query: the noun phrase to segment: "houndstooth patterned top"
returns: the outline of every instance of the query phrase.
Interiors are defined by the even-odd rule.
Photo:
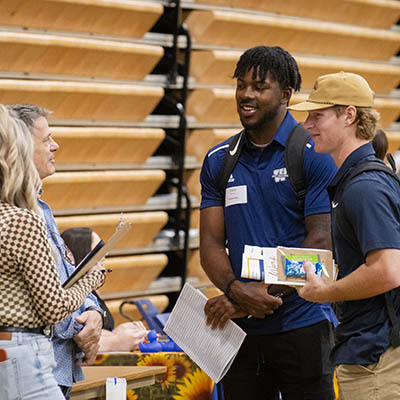
[[[89,293],[104,284],[104,275],[100,270],[88,273],[69,289],[63,289],[59,277],[56,264],[52,256],[52,251],[47,236],[44,222],[40,216],[31,211],[21,209],[5,203],[0,203],[0,325],[7,326],[34,328],[58,323],[82,305]]]

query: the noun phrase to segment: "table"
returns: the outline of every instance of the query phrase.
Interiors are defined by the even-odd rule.
[[[189,400],[194,399],[211,400],[213,391],[214,383],[203,370],[184,353],[174,352],[142,353],[138,351],[129,353],[112,353],[100,354],[97,356],[96,365],[109,366],[115,365],[160,366],[164,366],[168,369],[161,379],[156,378],[156,381],[154,385],[139,388],[128,392],[127,400]]]
[[[89,367],[82,367],[85,375],[85,380],[75,383],[72,388],[71,399],[76,400],[84,400],[101,397],[105,396],[105,383],[107,377],[112,377],[125,378],[127,382],[127,388],[128,392],[141,387],[153,384],[164,376],[167,368],[164,366],[87,366]]]

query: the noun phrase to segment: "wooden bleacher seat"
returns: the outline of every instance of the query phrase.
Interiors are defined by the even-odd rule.
[[[154,153],[165,137],[165,130],[157,128],[122,128],[114,127],[110,128],[94,127],[59,127],[53,126],[51,129],[54,140],[58,143],[60,147],[55,156],[58,167],[62,165],[80,164],[84,165],[103,164],[113,164],[113,165],[138,163],[142,164]]]
[[[90,208],[92,210],[105,207],[117,207],[130,206],[144,204],[156,191],[165,179],[166,173],[162,170],[142,170],[138,171],[94,171],[72,172],[58,172],[44,180],[43,189],[43,200],[51,204],[54,211],[68,209]]]
[[[196,196],[200,201],[201,197],[201,193],[200,176],[200,169],[195,169],[190,171],[187,175],[186,180],[185,180],[188,191],[191,196]]]
[[[239,124],[239,118],[237,114],[234,93],[234,88],[215,88],[211,89],[198,89],[191,93],[188,99],[187,106],[188,114],[194,116],[199,122],[218,123]],[[381,123],[383,127],[389,127],[392,123],[396,121],[399,115],[400,105],[400,98],[389,98],[377,97],[375,100],[375,107],[381,114]],[[291,105],[308,99],[308,94],[302,93],[295,93],[291,100]],[[307,113],[292,112],[299,121],[306,119]]]
[[[187,102],[187,111],[188,115],[193,116],[200,122],[220,123],[241,124],[237,113],[235,101],[235,88],[212,88],[210,89],[197,89],[190,93]]]
[[[371,87],[376,93],[385,94],[389,93],[398,86],[400,79],[400,65],[354,60],[347,60],[323,57],[301,56],[294,55],[298,63],[302,78],[302,87],[305,89],[311,89],[317,77],[321,75],[343,71],[356,73],[362,75],[369,83]],[[236,85],[236,80],[231,78],[242,51],[228,50],[195,50],[192,52],[191,75],[196,78],[196,83],[205,84]]]
[[[112,269],[112,273],[108,274],[105,284],[97,291],[103,298],[112,299],[131,296],[133,291],[143,291],[147,289],[153,280],[155,280],[168,263],[168,257],[164,254],[148,254],[146,255],[127,256],[111,257],[107,257],[105,261],[106,268]]]
[[[315,0],[302,0],[300,7],[298,0],[270,0],[266,1],[254,0],[196,0],[196,3],[218,6],[256,10],[286,15],[318,19],[328,21],[332,21],[350,24],[367,26],[375,28],[384,28],[388,29],[391,25],[395,24],[400,17],[400,5],[398,1],[394,0],[331,0],[327,1]]]
[[[117,250],[126,249],[130,249],[143,248],[149,245],[153,239],[166,223],[168,219],[168,214],[163,211],[153,211],[149,212],[123,213],[123,220],[132,224],[131,230],[120,240],[116,246]],[[61,233],[69,228],[80,227],[88,227],[95,231],[103,240],[107,241],[115,231],[121,217],[119,212],[114,214],[86,215],[80,215],[60,217],[56,217],[56,221]],[[110,255],[114,255],[112,250]]]
[[[92,33],[136,37],[141,37],[149,31],[163,12],[163,6],[152,1],[96,0],[35,0],[33,7],[31,0],[0,0],[0,24],[2,25],[65,31]]]
[[[122,316],[119,311],[119,307],[123,301],[136,300],[140,298],[129,298],[121,300],[109,300],[105,302],[110,311],[114,319],[115,326],[125,322],[128,322],[129,320]],[[156,295],[145,297],[150,299],[153,304],[161,314],[168,307],[169,301],[168,297],[165,295]],[[142,316],[140,312],[136,306],[132,304],[127,304],[123,306],[123,313],[129,317],[133,321],[142,320]]]
[[[188,263],[188,277],[196,277],[201,282],[208,282],[210,281],[207,275],[203,269],[200,264],[200,252],[197,248],[197,250],[193,250],[189,252]]]
[[[2,55],[0,59],[0,71],[12,72],[69,75],[87,77],[142,80],[149,74],[163,55],[163,47],[154,45],[139,44],[128,42],[71,37],[66,36],[23,32],[0,32],[0,51]]]
[[[55,81],[0,79],[0,103],[5,104],[25,103],[38,104],[54,111],[49,120],[55,119],[100,120],[127,121],[143,121],[153,110],[164,94],[164,90],[157,86],[143,86],[131,84],[121,84],[63,81]]]
[[[196,45],[217,45],[246,48],[261,44],[272,46],[277,44],[292,53],[314,54],[332,56],[358,58],[373,60],[388,60],[398,52],[400,39],[400,32],[362,27],[351,26],[321,21],[305,20],[289,17],[270,15],[260,15],[242,12],[228,11],[214,11],[197,10],[191,12],[185,21]]]

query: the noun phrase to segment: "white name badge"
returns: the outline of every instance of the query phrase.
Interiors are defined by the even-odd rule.
[[[233,205],[242,204],[246,204],[247,202],[247,187],[246,185],[243,185],[239,186],[235,186],[227,188],[225,192],[225,207],[227,207]]]

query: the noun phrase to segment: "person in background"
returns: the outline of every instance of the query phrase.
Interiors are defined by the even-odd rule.
[[[52,373],[55,364],[51,336],[51,325],[58,323],[82,305],[89,293],[102,285],[104,281],[104,272],[97,270],[90,271],[80,279],[69,289],[63,289],[58,274],[56,263],[37,201],[37,194],[40,187],[40,178],[33,161],[34,143],[32,136],[25,124],[4,106],[0,105],[0,228],[0,347],[1,351],[0,368],[0,400],[24,399],[37,400],[49,399],[60,400],[64,397]]]
[[[284,157],[286,143],[290,133],[297,123],[286,108],[293,92],[300,90],[301,78],[295,59],[280,47],[258,46],[247,50],[240,57],[235,69],[237,110],[245,132],[243,149],[223,194],[219,188],[219,175],[231,138],[212,148],[205,157],[200,177],[202,188],[200,223],[200,253],[202,266],[211,280],[225,294],[208,300],[205,311],[208,323],[215,329],[223,327],[227,320],[241,315],[246,317],[234,319],[247,335],[232,365],[223,379],[225,400],[278,400],[280,391],[283,399],[334,400],[333,369],[328,356],[333,344],[333,325],[336,319],[330,304],[319,304],[307,302],[300,298],[294,288],[267,284],[241,278],[242,258],[245,248],[256,251],[261,247],[273,247],[282,246],[330,249],[330,204],[326,187],[337,171],[331,156],[316,154],[311,139],[304,148],[304,166],[307,188],[304,208],[299,206],[295,192],[288,177]]]
[[[104,318],[104,314],[94,295],[90,294],[81,307],[68,317],[54,327],[53,345],[55,358],[57,365],[53,372],[56,379],[66,399],[69,399],[72,386],[74,382],[85,379],[80,365],[89,365],[94,363],[98,352],[100,336]],[[47,118],[51,111],[35,105],[22,104],[6,106],[15,113],[18,118],[26,124],[32,135],[34,142],[34,164],[39,174],[41,180],[55,173],[55,153],[59,147],[52,137]],[[65,281],[74,270],[74,266],[70,264],[65,247],[50,207],[38,197],[39,206],[45,221],[47,234],[57,258],[57,266],[61,282]],[[78,358],[83,354],[84,358]],[[42,190],[37,195],[41,194]]]
[[[100,345],[99,352],[120,351],[132,351],[138,349],[138,344],[146,338],[147,331],[145,325],[140,321],[127,322],[114,327],[114,321],[111,313],[104,302],[98,294],[94,292],[100,305],[107,314],[106,323],[102,331],[100,339]],[[78,265],[87,254],[96,246],[100,239],[96,232],[87,227],[68,228],[61,235],[67,247],[71,252],[76,265]]]
[[[340,322],[336,330],[336,344],[331,354],[331,359],[336,368],[339,387],[339,399],[344,400],[373,399],[378,400],[392,400],[400,397],[400,296],[398,288],[400,282],[400,186],[397,180],[386,172],[374,170],[366,171],[350,179],[346,185],[342,184],[353,170],[372,161],[378,162],[371,141],[375,134],[379,115],[374,108],[374,94],[366,80],[357,74],[342,72],[318,77],[307,101],[294,105],[289,108],[309,113],[304,125],[314,138],[315,148],[318,153],[330,153],[339,169],[329,188],[332,201],[332,231],[335,257],[339,271],[337,281],[326,283],[313,273],[311,263],[305,262],[307,284],[298,290],[300,296],[312,302],[337,302]]]
[[[376,133],[374,137],[371,142],[375,151],[376,157],[384,161],[386,155],[388,151],[388,147],[389,145],[386,133],[383,129],[377,129]]]

